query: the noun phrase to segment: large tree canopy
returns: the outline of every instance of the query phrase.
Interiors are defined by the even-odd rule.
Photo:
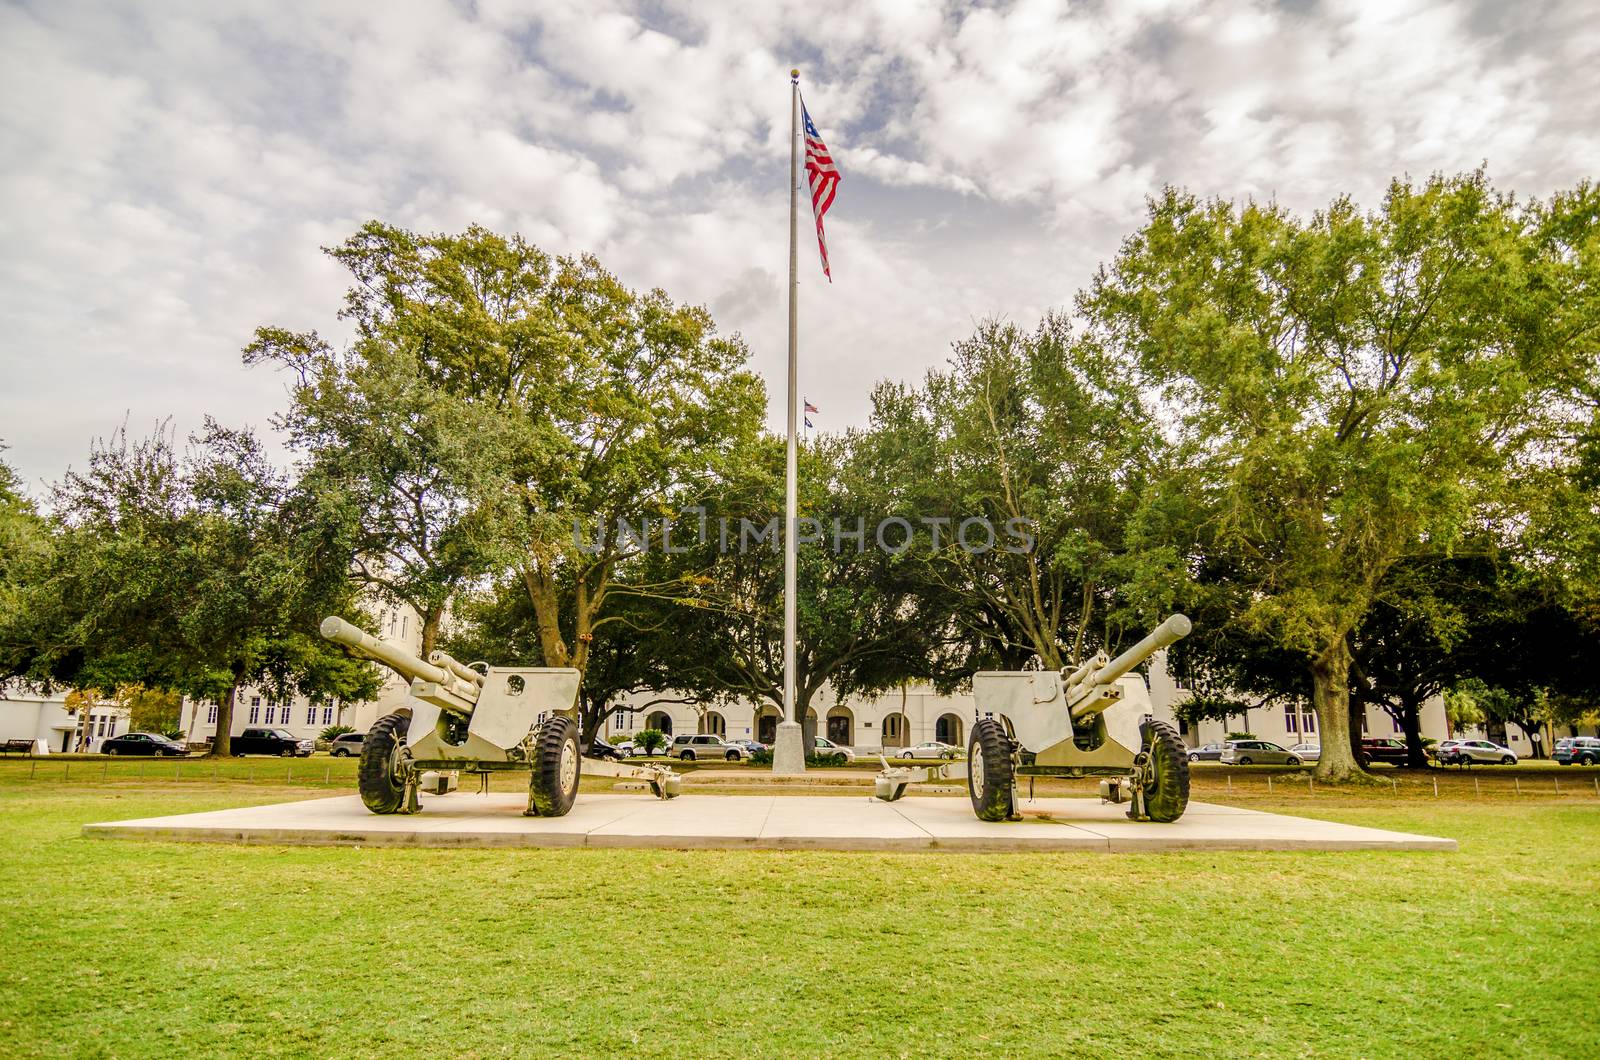
[[[355,276],[343,314],[355,324],[356,340],[338,352],[316,337],[263,328],[247,356],[272,359],[297,369],[308,382],[291,423],[338,480],[355,480],[356,520],[365,530],[363,569],[404,599],[410,593],[436,608],[476,575],[511,573],[529,596],[545,663],[587,669],[592,643],[610,608],[619,567],[638,552],[637,537],[616,532],[619,518],[634,528],[694,502],[731,447],[759,432],[765,394],[758,378],[744,369],[747,353],[739,338],[719,336],[705,309],[674,304],[663,291],[630,291],[591,257],[554,258],[518,237],[503,237],[475,227],[457,235],[421,235],[373,222],[331,253]]]
[[[1157,397],[1185,470],[1162,484],[1190,507],[1189,530],[1177,537],[1228,555],[1249,589],[1239,619],[1307,660],[1324,740],[1318,775],[1342,779],[1357,768],[1349,747],[1350,636],[1367,614],[1383,577],[1409,556],[1446,552],[1472,527],[1485,524],[1510,534],[1545,478],[1559,474],[1575,424],[1574,388],[1596,370],[1600,197],[1587,187],[1544,204],[1518,205],[1475,176],[1393,184],[1381,209],[1365,214],[1343,199],[1303,223],[1276,205],[1203,202],[1171,190],[1151,204],[1149,219],[1080,301],[1095,340],[1109,357],[1131,363]],[[1176,570],[1187,576],[1193,553],[1181,557]]]

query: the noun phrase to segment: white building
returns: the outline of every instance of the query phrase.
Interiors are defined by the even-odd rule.
[[[16,689],[8,691],[0,701],[0,741],[33,740],[37,751],[61,753],[78,749],[73,744],[81,722],[78,711],[67,707],[65,690],[49,695]],[[98,749],[104,739],[128,732],[129,723],[127,713],[114,705],[94,704],[88,708],[90,749]]]

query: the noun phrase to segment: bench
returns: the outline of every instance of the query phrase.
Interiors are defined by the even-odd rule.
[[[7,754],[18,753],[31,755],[35,749],[36,741],[32,739],[9,739],[0,744],[0,754]]]

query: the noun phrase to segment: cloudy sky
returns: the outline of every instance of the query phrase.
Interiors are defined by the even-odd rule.
[[[282,377],[241,366],[238,351],[260,323],[341,333],[334,318],[345,277],[319,252],[371,217],[423,230],[458,230],[472,222],[523,234],[553,252],[593,251],[628,283],[710,306],[721,326],[746,336],[780,422],[786,321],[788,68],[799,65],[809,108],[845,176],[828,222],[835,283],[823,283],[813,245],[801,243],[801,381],[825,428],[862,422],[875,380],[917,378],[984,316],[1029,323],[1070,298],[1140,219],[1145,197],[1167,182],[1207,195],[1270,197],[1307,212],[1340,192],[1375,203],[1390,176],[1487,167],[1498,186],[1537,197],[1600,172],[1600,21],[1589,3],[1129,0],[963,5],[890,0],[767,2],[225,2],[127,4],[0,0],[0,441],[34,489],[84,460],[90,441],[124,423],[143,434],[167,416],[185,433],[206,413],[266,430],[286,396]]]

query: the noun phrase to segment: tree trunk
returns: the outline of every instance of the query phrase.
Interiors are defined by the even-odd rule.
[[[437,606],[422,614],[422,620],[420,658],[426,660],[435,647],[442,620],[443,608]]]
[[[219,701],[217,726],[209,757],[227,757],[231,751],[231,728],[233,713],[239,687],[236,682]]]
[[[1364,775],[1352,750],[1349,684],[1350,653],[1347,641],[1341,634],[1311,661],[1310,668],[1313,679],[1313,700],[1322,734],[1321,752],[1314,774],[1317,780],[1340,782]]]
[[[1414,702],[1402,698],[1399,720],[1402,727],[1407,747],[1407,766],[1413,768],[1425,768],[1428,763],[1420,732],[1420,705]]]

